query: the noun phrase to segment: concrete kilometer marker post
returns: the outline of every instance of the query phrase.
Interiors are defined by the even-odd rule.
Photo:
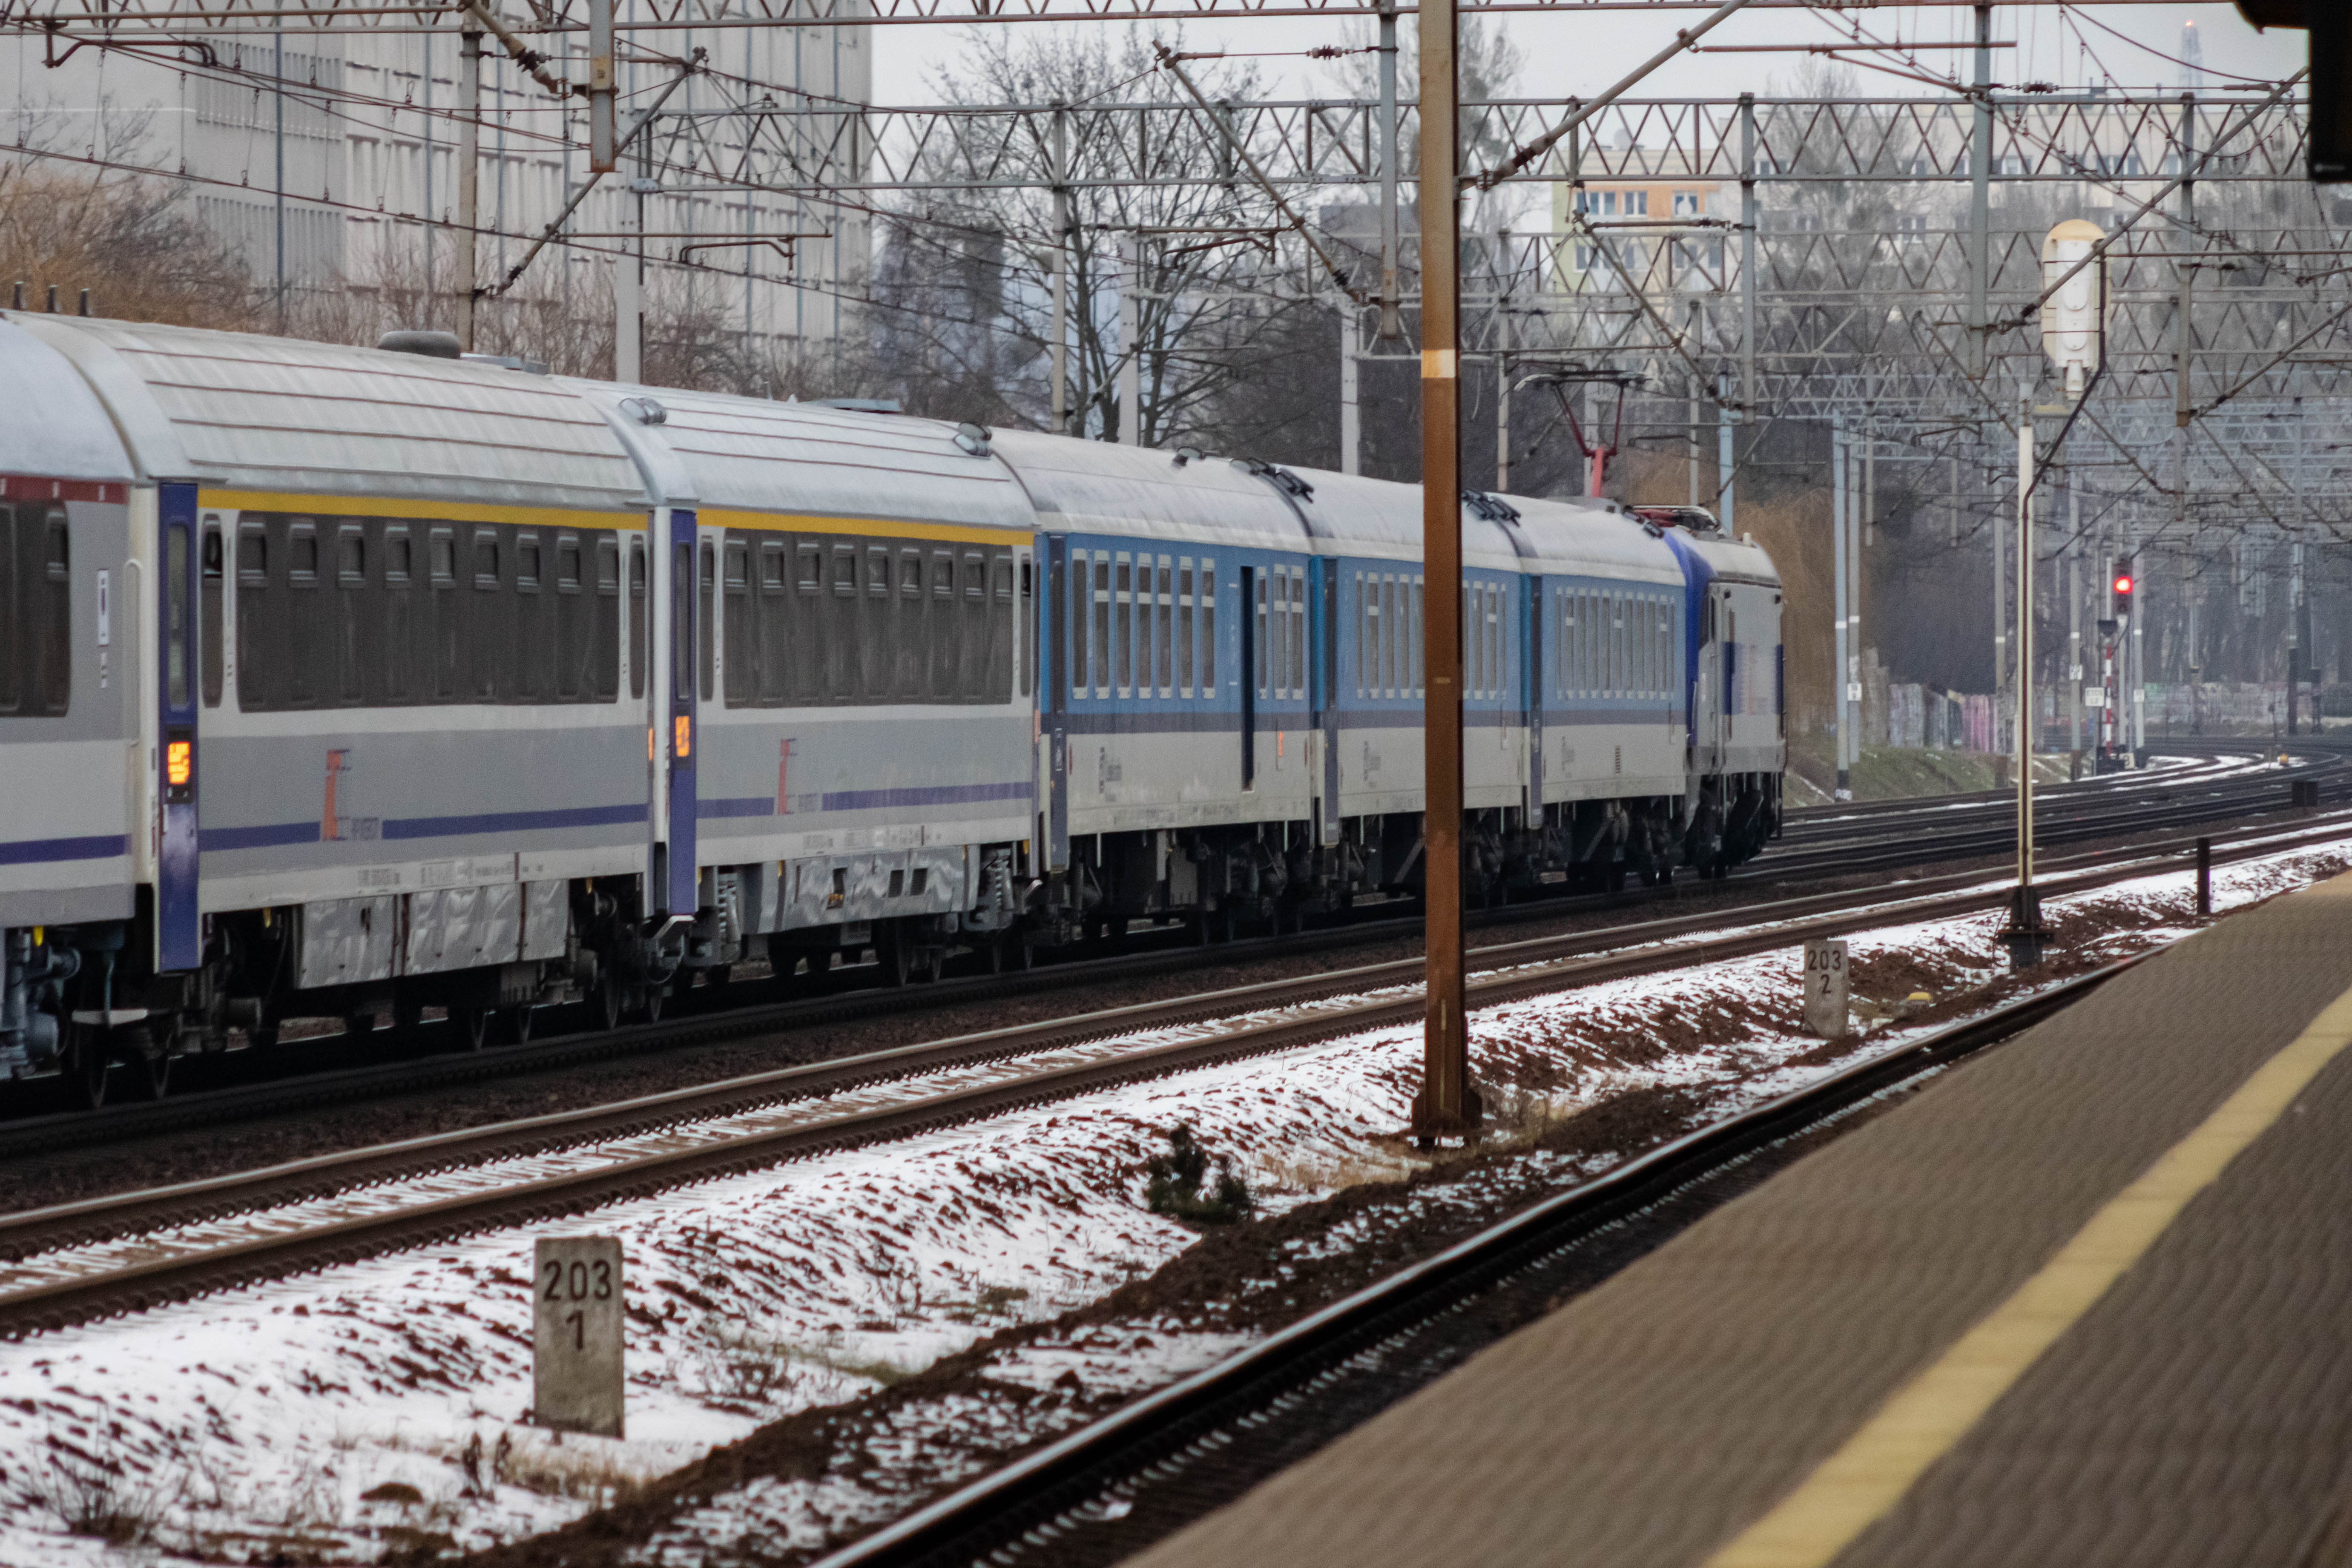
[[[543,1427],[616,1437],[624,1436],[625,1379],[622,1247],[617,1237],[544,1237],[536,1242],[532,1289],[534,1306],[534,1422]]]
[[[1807,1032],[1825,1039],[1840,1039],[1850,1032],[1848,943],[1843,939],[1814,939],[1805,942],[1803,959],[1803,1020]]]

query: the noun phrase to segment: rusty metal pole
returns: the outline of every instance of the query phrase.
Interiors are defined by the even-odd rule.
[[[1455,0],[1424,0],[1418,13],[1420,134],[1419,212],[1421,237],[1423,474],[1423,506],[1426,812],[1424,821],[1426,997],[1424,1083],[1412,1106],[1412,1132],[1424,1143],[1445,1135],[1466,1135],[1477,1126],[1481,1109],[1468,1080],[1463,914],[1462,556],[1459,459],[1459,170]]]

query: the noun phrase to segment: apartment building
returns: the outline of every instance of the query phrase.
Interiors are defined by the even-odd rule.
[[[300,291],[394,282],[454,292],[458,189],[455,121],[461,43],[454,33],[391,32],[214,40],[182,60],[87,47],[50,68],[40,39],[19,33],[0,42],[0,97],[20,145],[69,152],[184,179],[193,208],[265,286]],[[689,78],[664,105],[650,181],[633,149],[575,212],[564,229],[583,242],[543,251],[518,289],[569,295],[596,267],[610,269],[624,230],[644,234],[649,303],[693,279],[702,306],[760,346],[782,353],[834,340],[872,253],[869,220],[818,200],[747,188],[737,172],[748,167],[760,184],[852,182],[863,173],[843,162],[845,107],[870,99],[872,27],[723,26],[641,35],[649,49],[677,57],[701,46],[715,78]],[[480,79],[479,280],[500,280],[588,175],[583,100],[555,100],[489,40]],[[623,123],[674,74],[656,62],[624,59],[619,82]],[[551,71],[584,78],[583,41],[572,38]]]

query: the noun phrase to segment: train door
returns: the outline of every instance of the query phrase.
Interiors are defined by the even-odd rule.
[[[1084,614],[1090,596],[1082,585],[1072,591],[1066,534],[1049,534],[1046,542],[1047,567],[1037,605],[1049,651],[1046,680],[1045,765],[1046,795],[1044,829],[1045,870],[1055,873],[1068,869],[1067,710],[1072,678],[1070,664],[1071,616]]]
[[[698,688],[711,652],[698,591],[704,573],[697,556],[711,550],[699,541],[695,510],[671,510],[667,534],[667,691],[665,736],[667,763],[665,796],[667,837],[656,855],[663,868],[655,892],[658,913],[690,916],[698,910],[696,763],[699,741]]]
[[[1239,659],[1241,788],[1247,792],[1255,789],[1255,699],[1258,662],[1256,625],[1259,619],[1258,595],[1262,592],[1258,569],[1245,566],[1241,569],[1239,614],[1235,618],[1239,626],[1240,654]]]
[[[155,873],[155,967],[160,972],[188,971],[202,966],[203,945],[198,900],[199,868],[197,788],[199,549],[196,530],[196,486],[169,483],[159,486],[157,699],[160,820],[157,826]]]

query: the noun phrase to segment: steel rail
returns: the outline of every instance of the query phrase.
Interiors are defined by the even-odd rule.
[[[459,1167],[625,1136],[898,1078],[1087,1043],[1136,1031],[1309,1004],[1382,987],[1391,994],[1287,1019],[1235,1022],[1208,1037],[1155,1046],[690,1147],[662,1149],[600,1165],[191,1251],[0,1292],[0,1334],[16,1336],[646,1196],[819,1153],[912,1134],[1104,1088],[1412,1022],[1420,1016],[1419,961],[1401,961],[1001,1030],[598,1107],[318,1158],[285,1166],[20,1214],[0,1219],[0,1246],[17,1259],[93,1239],[155,1230]],[[1713,916],[1685,917],[1606,933],[1644,945],[1594,954],[1581,950],[1602,933],[1531,939],[1479,950],[1490,972],[1468,986],[1470,1005],[1484,1008],[1574,987],[1786,949],[1809,938],[2000,909],[2007,889],[1964,873],[1939,880],[1977,884],[1900,900],[1843,892],[1745,911],[1762,922],[1696,942],[1670,939]],[[2043,880],[2050,897],[2081,892],[2151,873],[2161,862],[2139,852]],[[2214,854],[2221,864],[2345,837],[2352,822],[2338,818],[2304,831],[2242,841]]]

